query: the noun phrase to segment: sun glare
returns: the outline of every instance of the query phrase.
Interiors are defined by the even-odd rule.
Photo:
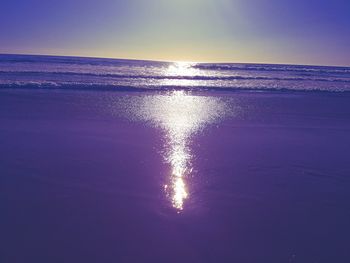
[[[165,74],[171,76],[193,76],[197,74],[198,74],[198,70],[193,67],[196,63],[188,62],[174,62],[176,63],[172,63],[165,71]]]
[[[191,142],[193,135],[210,123],[217,121],[226,111],[226,106],[221,100],[212,96],[197,96],[185,91],[170,91],[172,92],[163,93],[156,95],[142,96],[136,104],[134,112],[137,117],[162,129],[165,135],[164,157],[164,161],[170,165],[169,177],[164,187],[166,194],[170,198],[172,206],[179,212],[184,209],[185,200],[190,197],[190,190],[188,184],[188,180],[189,176],[193,171],[192,163],[193,157],[191,150]],[[184,65],[174,65],[175,70],[183,70],[188,67]]]

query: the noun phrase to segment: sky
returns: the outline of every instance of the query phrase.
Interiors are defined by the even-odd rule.
[[[0,53],[65,55],[179,61],[216,62],[278,63],[350,66],[350,0],[167,0],[4,0],[0,2]]]

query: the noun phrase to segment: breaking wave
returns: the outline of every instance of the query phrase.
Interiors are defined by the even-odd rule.
[[[44,56],[20,55],[0,55],[0,88],[47,88],[66,89],[127,90],[178,89],[217,90],[281,91],[314,91],[345,92],[350,91],[350,67],[342,67],[310,66],[288,65],[253,64],[217,64],[160,62],[116,59],[88,58]]]

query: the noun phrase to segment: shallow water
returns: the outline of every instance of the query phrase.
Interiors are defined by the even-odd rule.
[[[1,262],[325,262],[348,262],[350,258],[348,247],[350,240],[350,179],[350,136],[350,96],[345,93],[298,93],[190,92],[180,91],[158,92],[112,92],[3,89],[0,93],[0,194],[1,217],[0,256]]]

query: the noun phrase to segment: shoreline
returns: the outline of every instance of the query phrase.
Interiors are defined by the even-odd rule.
[[[268,88],[256,89],[252,88],[220,87],[222,88],[214,87],[182,87],[174,86],[146,87],[115,86],[105,85],[107,86],[99,85],[73,85],[69,84],[62,86],[58,87],[55,85],[43,86],[35,84],[17,85],[0,84],[0,90],[37,90],[70,91],[68,90],[77,91],[97,91],[105,92],[103,91],[112,92],[154,92],[163,93],[175,91],[185,91],[197,93],[206,92],[231,93],[264,94],[262,93],[273,94],[271,93],[280,94],[285,94],[283,93],[292,94],[338,94],[350,94],[350,90],[322,90],[316,89],[302,90],[298,90],[287,88],[281,88],[277,89],[273,88],[269,89]]]

